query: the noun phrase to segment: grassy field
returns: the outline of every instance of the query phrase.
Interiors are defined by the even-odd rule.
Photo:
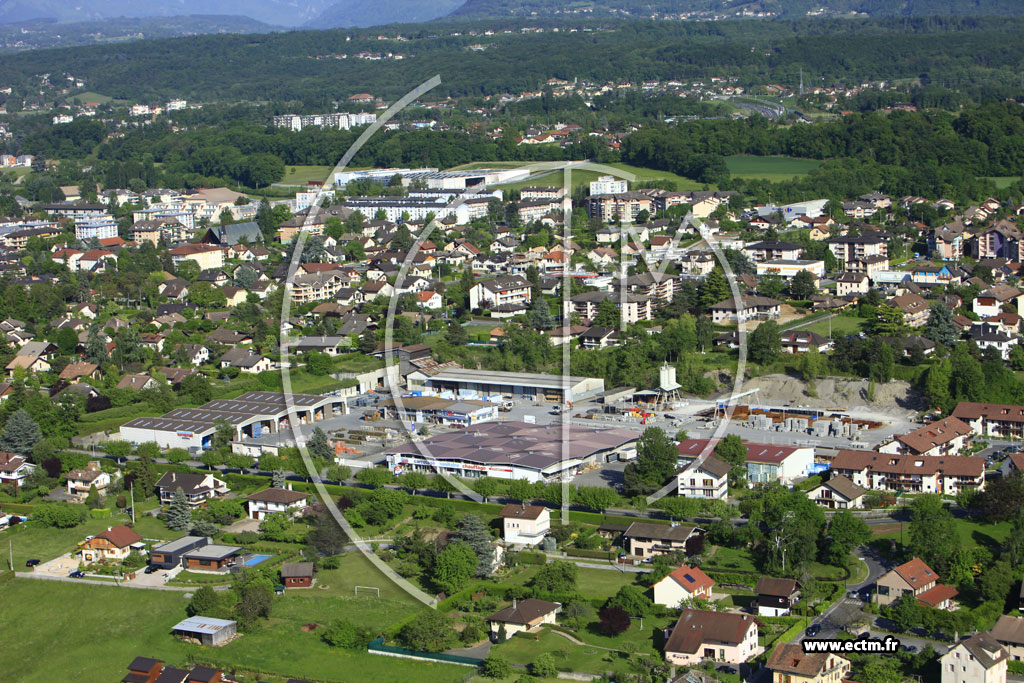
[[[321,641],[318,631],[303,632],[301,627],[310,623],[325,625],[340,617],[380,629],[418,609],[419,603],[391,585],[358,553],[344,557],[341,569],[322,573],[318,578],[329,588],[288,591],[284,597],[275,600],[272,616],[263,627],[221,648],[203,648],[178,642],[170,634],[171,627],[185,616],[185,593],[131,589],[19,579],[0,584],[0,624],[8,633],[19,632],[19,648],[0,648],[0,662],[5,680],[32,683],[71,677],[84,683],[103,683],[120,679],[127,663],[137,656],[151,656],[182,667],[192,661],[262,674],[258,679],[276,682],[292,677],[335,682],[416,680],[422,683],[461,681],[470,671],[462,667],[416,662],[330,648]],[[351,585],[380,585],[382,598],[351,597]],[[25,655],[49,650],[46,657]],[[75,614],[74,626],[69,628],[69,614]]]
[[[994,524],[980,523],[963,519],[956,519],[954,523],[963,547],[969,550],[979,546],[993,549],[1003,544],[1011,531],[1011,522],[1002,522]],[[877,536],[877,538],[899,540],[901,532],[898,524],[894,524],[892,530]],[[905,526],[904,531],[904,542],[909,542],[909,526]]]
[[[310,181],[325,182],[333,169],[333,166],[306,165],[298,165],[296,166],[286,166],[285,174],[278,184],[285,185],[304,185]]]
[[[1002,176],[1000,177],[985,177],[984,179],[992,181],[998,189],[1003,189],[1011,186],[1021,181],[1021,176]]]
[[[866,321],[865,319],[839,315],[831,319],[831,333],[833,338],[839,337],[849,334],[856,334],[860,332]],[[829,335],[830,320],[823,320],[801,329],[811,331],[826,337]]]
[[[87,91],[68,98],[68,102],[81,104],[92,103],[106,104],[114,100],[111,97],[90,91]]]
[[[735,155],[726,157],[726,164],[732,176],[748,179],[762,179],[774,182],[789,180],[808,173],[823,162],[816,160],[782,156],[759,157],[755,156]]]

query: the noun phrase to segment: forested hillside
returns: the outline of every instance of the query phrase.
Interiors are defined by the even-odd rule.
[[[809,84],[921,77],[934,84],[1001,97],[1015,95],[1024,52],[1020,37],[1024,19],[927,18],[923,19],[699,22],[627,22],[612,30],[566,33],[496,34],[485,39],[486,50],[470,50],[482,37],[413,25],[401,29],[407,41],[395,42],[351,31],[300,32],[258,35],[218,35],[22,53],[0,57],[1,85],[29,85],[40,73],[69,72],[87,80],[90,90],[115,98],[160,102],[173,95],[208,101],[261,100],[271,91],[281,101],[329,102],[361,91],[392,99],[438,73],[444,82],[430,97],[483,95],[539,89],[550,77],[599,81],[692,79],[734,75],[742,85],[772,82],[796,85],[801,68]],[[402,60],[338,59],[335,55],[386,50],[402,52]]]

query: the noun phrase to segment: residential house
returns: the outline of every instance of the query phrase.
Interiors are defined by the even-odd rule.
[[[833,653],[805,653],[802,644],[791,642],[778,644],[772,651],[766,663],[767,669],[772,672],[771,683],[838,683],[848,677],[851,665],[850,661]]]
[[[153,377],[145,373],[126,374],[116,385],[118,389],[127,389],[139,391],[146,389],[156,388],[159,384]]]
[[[923,298],[917,294],[910,293],[894,297],[886,302],[885,304],[896,308],[902,311],[905,324],[911,327],[921,327],[926,323],[930,314],[930,307],[928,302]]]
[[[917,596],[924,594],[937,586],[940,576],[919,558],[915,557],[887,572],[877,579],[873,602],[881,606],[887,605],[897,601],[901,597],[906,594]]]
[[[780,335],[781,349],[783,353],[804,353],[812,351],[824,351],[832,348],[832,341],[825,337],[814,332],[803,330],[793,330],[784,332]]]
[[[507,544],[538,546],[550,530],[550,512],[546,507],[531,505],[507,504],[498,515],[502,518],[503,539]]]
[[[807,497],[820,506],[832,510],[858,509],[863,507],[863,498],[867,491],[863,487],[859,486],[843,475],[834,475],[828,480],[820,484],[807,492]]]
[[[742,250],[752,261],[757,262],[780,260],[798,260],[803,251],[803,246],[795,243],[776,241],[760,241],[743,246]]]
[[[176,540],[154,546],[150,549],[150,565],[165,569],[172,569],[183,564],[183,556],[191,551],[209,544],[213,541],[208,537],[187,535]]]
[[[470,307],[474,309],[479,308],[493,308],[506,304],[516,304],[523,305],[531,302],[531,284],[521,276],[515,275],[496,278],[475,283],[470,289]]]
[[[506,638],[511,637],[517,633],[534,631],[543,625],[556,623],[556,614],[561,610],[561,603],[550,602],[533,598],[522,600],[514,599],[512,605],[492,614],[488,619],[490,635],[492,640],[498,640],[503,629]]]
[[[758,644],[759,622],[749,615],[705,610],[685,609],[667,637],[664,648],[665,658],[670,665],[693,666],[705,660],[738,664],[760,654],[764,649]]]
[[[955,455],[970,445],[973,434],[972,428],[954,416],[950,416],[928,424],[905,435],[896,436],[894,441],[879,448],[881,453],[898,453],[919,456],[934,456]]]
[[[677,474],[677,485],[678,495],[682,497],[724,500],[728,497],[728,475],[732,466],[709,454],[701,463],[695,461]]]
[[[1006,284],[997,284],[979,293],[972,303],[972,311],[981,318],[987,318],[995,316],[1002,312],[1003,306],[1011,306],[1020,312],[1022,300],[1022,293],[1016,288]]]
[[[716,324],[737,324],[743,321],[777,319],[781,314],[781,308],[782,302],[772,298],[754,295],[743,295],[739,303],[732,297],[711,306],[712,321]]]
[[[1024,438],[1024,406],[1017,405],[971,402],[959,402],[953,411],[952,416],[969,425],[976,436],[1016,439]]]
[[[686,565],[682,565],[653,585],[653,603],[672,608],[680,607],[684,602],[697,598],[712,600],[712,588],[717,583],[699,568]]]
[[[201,270],[224,267],[225,250],[220,247],[208,244],[187,244],[170,249],[169,253],[176,269],[184,261],[189,260],[194,261]]]
[[[25,457],[13,453],[0,451],[0,485],[10,485],[16,488],[23,486],[27,478],[34,472],[36,465],[29,462]]]
[[[118,525],[101,532],[79,544],[78,548],[75,553],[82,562],[89,563],[104,561],[123,561],[131,553],[133,546],[142,548],[143,537],[127,526]]]
[[[952,495],[965,488],[984,489],[986,460],[980,457],[949,456],[945,457],[923,457],[908,455],[888,454],[872,451],[843,450],[838,452],[831,465],[832,473],[844,475],[859,486],[869,489],[895,492],[902,491],[910,493],[940,493]]]
[[[157,482],[156,487],[161,504],[167,505],[173,500],[175,493],[178,489],[182,490],[189,505],[194,508],[207,500],[219,495],[225,495],[229,490],[225,482],[218,479],[209,473],[204,474],[171,472],[165,472]]]
[[[111,483],[111,475],[101,469],[100,461],[96,460],[89,462],[84,469],[73,469],[68,472],[66,486],[68,494],[80,499],[84,499],[93,487],[101,495],[105,495],[107,489]]]
[[[95,364],[86,362],[69,363],[59,374],[59,379],[72,383],[76,382],[84,378],[97,378],[99,366]]]
[[[800,584],[793,579],[760,576],[754,590],[757,595],[757,605],[758,615],[775,617],[790,615],[793,606],[799,601]]]
[[[188,551],[182,555],[182,567],[188,570],[211,571],[222,571],[235,563],[235,558],[244,551],[241,547],[212,544],[207,544]]]
[[[276,513],[286,513],[293,517],[298,517],[307,506],[309,497],[306,493],[280,488],[268,488],[246,496],[248,516],[253,519],[262,520],[268,515]]]
[[[950,649],[939,659],[941,670],[941,683],[1006,683],[1007,677],[1009,654],[1004,647],[987,633],[982,632],[966,638]]]
[[[846,271],[835,279],[836,285],[836,295],[840,297],[868,294],[869,286],[869,278],[867,274],[858,272]]]
[[[828,240],[828,246],[840,264],[846,264],[865,257],[879,255],[888,256],[888,244],[881,236],[874,234],[862,234],[860,235],[845,235],[832,238]]]
[[[650,557],[680,550],[692,554],[703,548],[703,530],[695,526],[683,524],[673,526],[644,522],[633,522],[623,534],[623,544],[627,554],[637,557]]]
[[[1002,615],[988,633],[991,637],[1006,649],[1009,654],[1011,661],[1022,661],[1024,657],[1024,616]]]

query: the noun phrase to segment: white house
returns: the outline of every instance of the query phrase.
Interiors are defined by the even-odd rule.
[[[508,544],[539,545],[550,530],[550,513],[548,509],[542,506],[510,504],[504,507],[500,513],[503,523],[503,540]]]
[[[659,580],[653,587],[653,600],[655,604],[673,608],[679,607],[686,600],[695,598],[712,599],[712,589],[716,582],[699,568],[683,565]]]
[[[248,516],[253,519],[261,520],[270,514],[281,512],[289,513],[294,517],[299,516],[308,503],[308,494],[281,488],[270,488],[250,494],[246,497],[248,512]]]
[[[728,474],[731,468],[728,464],[711,455],[700,464],[693,463],[677,475],[678,493],[681,497],[716,499],[725,500],[728,494]]]
[[[982,632],[963,640],[940,657],[941,675],[941,683],[1006,683],[1007,674],[1009,655],[1006,649],[988,633]]]

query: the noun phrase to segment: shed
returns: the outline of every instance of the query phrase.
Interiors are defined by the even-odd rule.
[[[290,562],[282,564],[280,572],[283,583],[287,588],[302,588],[312,586],[313,580],[313,562]]]
[[[178,623],[172,629],[175,634],[187,639],[191,639],[204,646],[220,646],[232,639],[236,635],[237,629],[236,621],[200,616],[192,616]]]

